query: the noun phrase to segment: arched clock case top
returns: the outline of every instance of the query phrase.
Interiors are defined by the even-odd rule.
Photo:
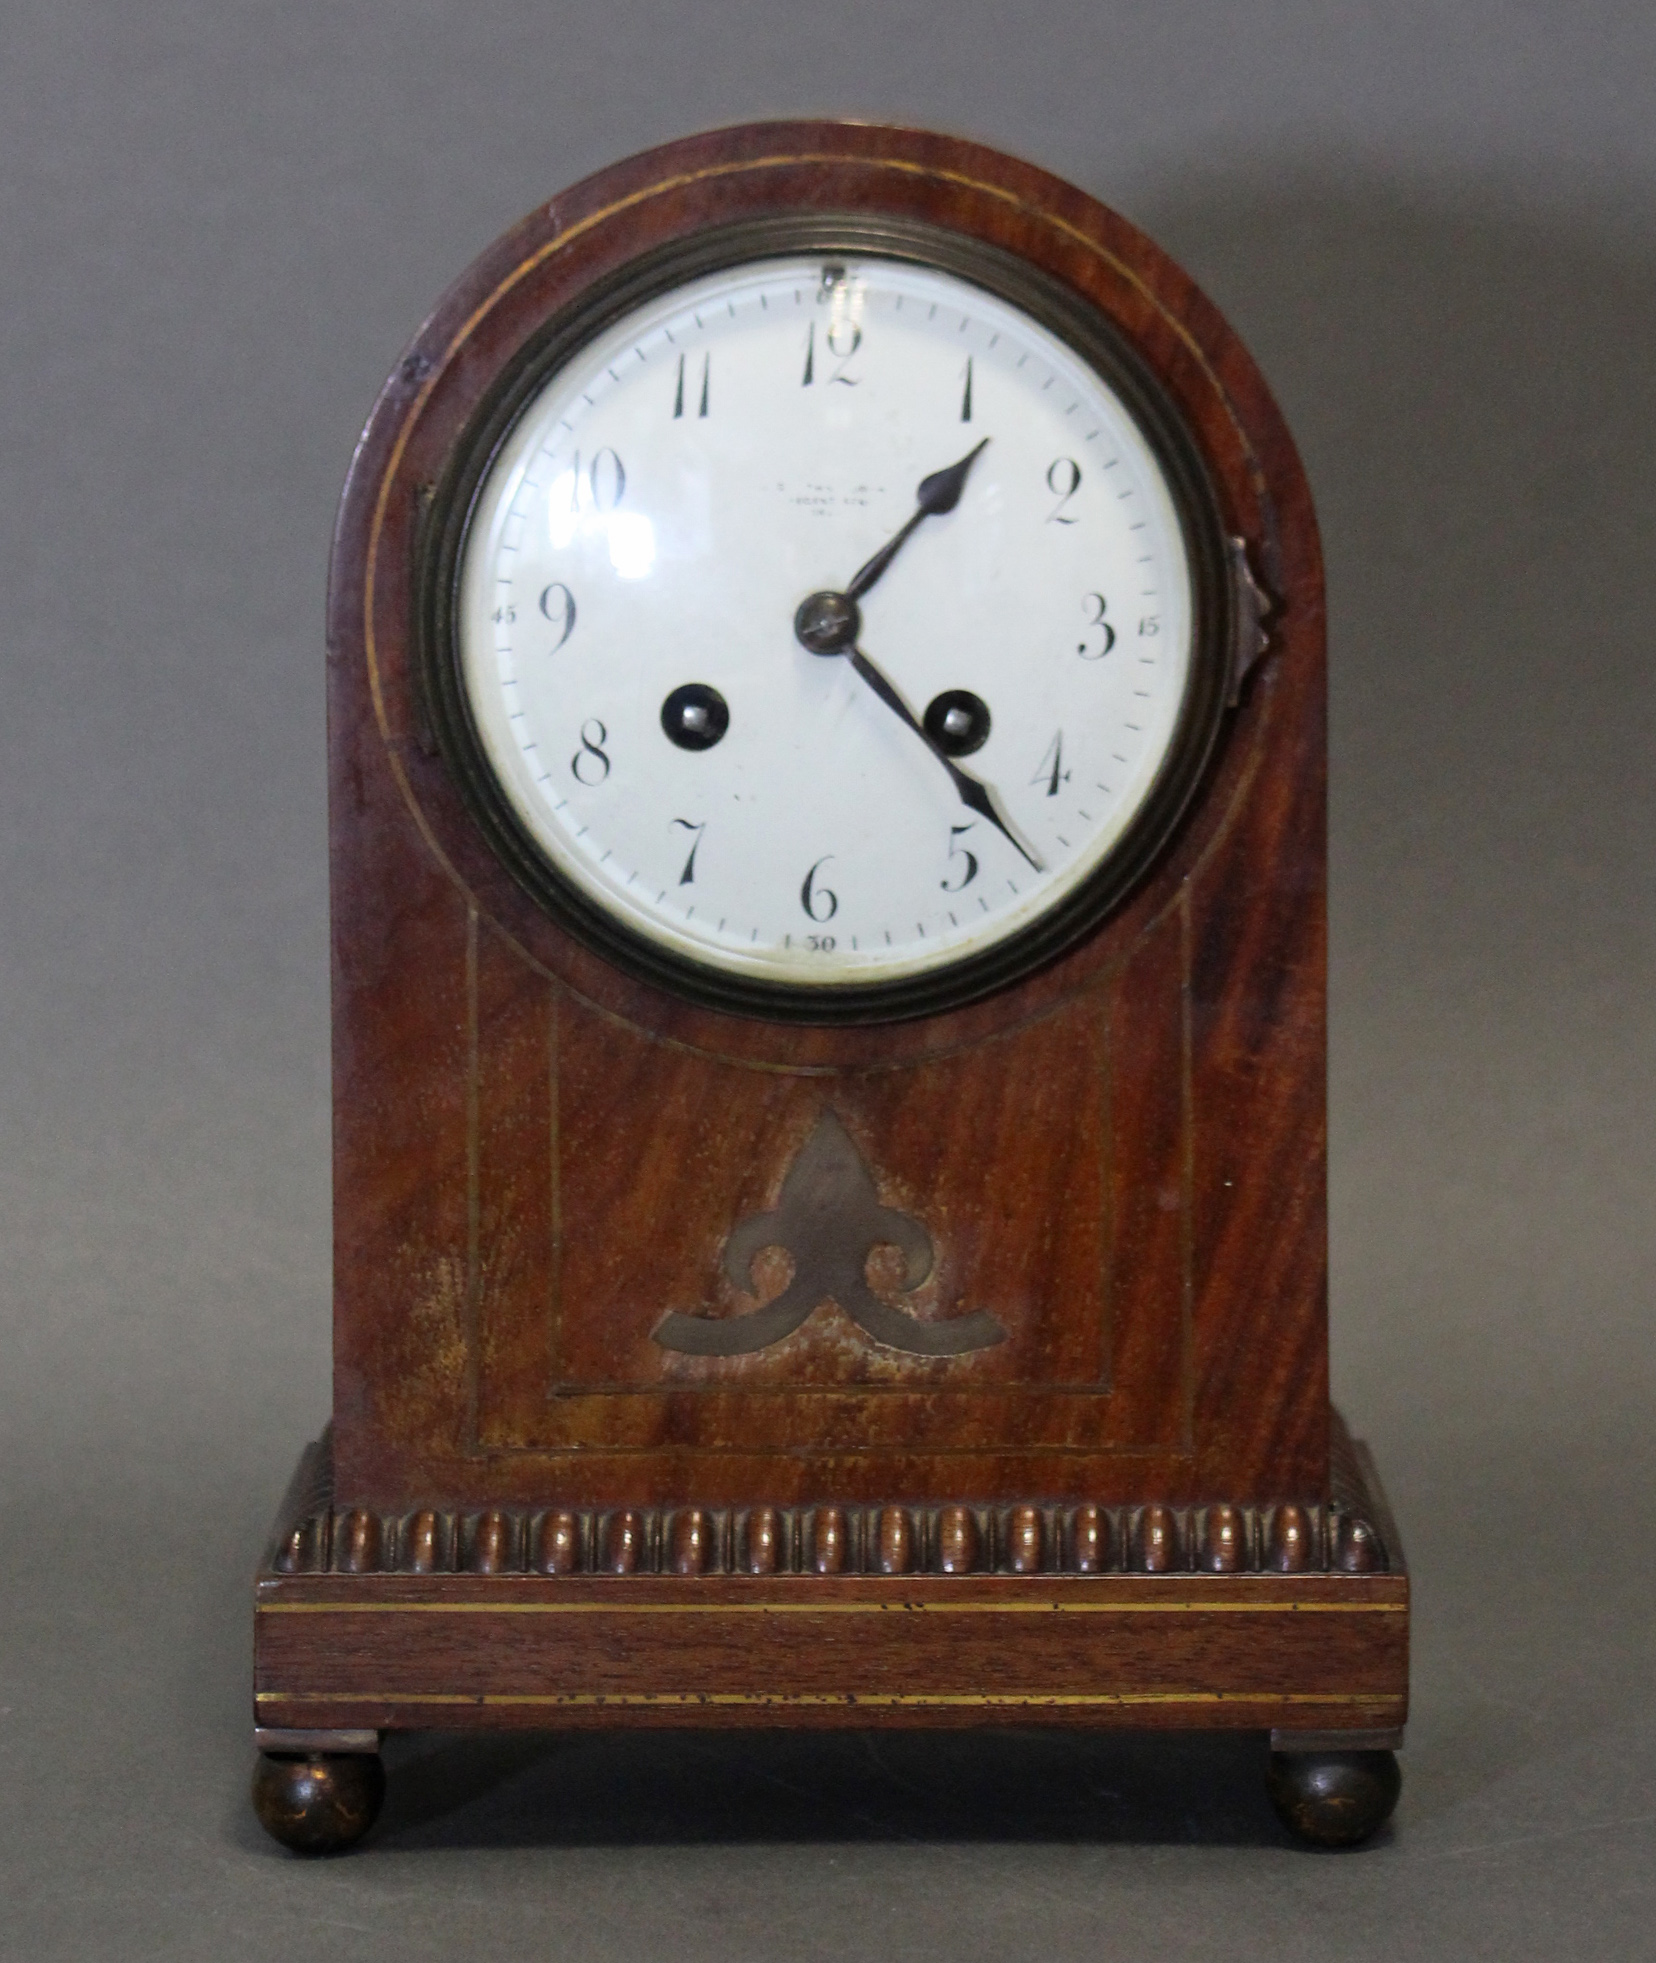
[[[1284,503],[1294,519],[1292,553],[1316,542],[1296,517],[1308,507],[1293,451],[1250,360],[1216,314],[1148,239],[1056,180],[971,145],[838,125],[762,125],[674,146],[706,160],[653,177],[634,160],[553,200],[482,257],[441,303],[382,393],[351,468],[336,538],[330,614],[335,649],[360,646],[400,783],[430,844],[485,917],[535,961],[599,1006],[671,1039],[770,1067],[851,1068],[939,1053],[1016,1026],[1064,1001],[1122,958],[1219,836],[1259,746],[1227,728],[1256,645],[1256,600],[1269,609],[1273,661],[1317,621],[1288,620],[1282,605],[1299,569],[1282,557]],[[555,872],[513,811],[483,754],[455,667],[454,590],[471,507],[491,459],[545,379],[617,314],[699,272],[803,250],[888,257],[941,268],[1017,306],[1076,352],[1117,393],[1165,472],[1189,556],[1195,610],[1194,671],[1175,737],[1149,798],[1086,885],[1021,933],[947,969],[906,980],[817,990],[740,979],[689,964],[627,929]],[[1269,718],[1269,688],[1254,683],[1244,721]]]

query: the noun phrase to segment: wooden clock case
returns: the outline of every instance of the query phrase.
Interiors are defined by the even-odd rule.
[[[1329,1407],[1326,1318],[1323,585],[1313,507],[1287,430],[1251,358],[1186,276],[1120,216],[1044,172],[955,138],[834,123],[782,123],[704,134],[617,164],[540,207],[469,269],[427,322],[376,403],[351,467],[334,543],[328,621],[334,1025],[335,1400],[332,1426],[303,1456],[256,1585],[257,1798],[266,1825],[293,1846],[342,1846],[373,1818],[382,1732],[424,1726],[1069,1724],[1254,1728],[1274,1734],[1273,1797],[1308,1838],[1353,1839],[1389,1812],[1407,1693],[1408,1576],[1371,1466]],[[548,915],[490,845],[435,733],[424,675],[432,523],[456,449],[533,337],[644,255],[719,226],[790,216],[924,224],[1011,255],[1098,310],[1138,353],[1196,445],[1232,557],[1224,608],[1232,704],[1193,799],[1133,891],[1081,941],[995,993],[933,1013],[831,1026],[724,1012],[628,971]],[[742,1224],[779,1208],[825,1154],[924,1238],[930,1266],[872,1238],[853,1252],[875,1297],[918,1327],[990,1311],[1006,1340],[951,1356],[887,1348],[827,1293],[791,1335],[745,1354],[686,1355],[654,1340],[663,1314],[738,1318],[779,1292],[791,1269],[773,1246],[750,1272],[724,1258]]]

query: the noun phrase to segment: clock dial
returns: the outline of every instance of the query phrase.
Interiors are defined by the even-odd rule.
[[[1186,719],[1199,657],[1192,554],[1162,451],[1110,381],[1062,339],[1010,302],[951,273],[894,259],[809,257],[753,261],[679,286],[616,320],[559,367],[520,411],[477,488],[460,553],[454,628],[456,668],[473,735],[520,839],[603,916],[681,966],[780,988],[866,990],[974,962],[1074,901],[1115,854],[1161,782]]]

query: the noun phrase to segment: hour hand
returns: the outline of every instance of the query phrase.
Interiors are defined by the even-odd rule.
[[[927,516],[942,516],[958,505],[970,468],[990,438],[984,437],[958,462],[923,479],[917,489],[917,509],[893,538],[860,568],[846,589],[846,597],[854,602],[873,586],[908,538]]]
[[[917,734],[947,770],[961,802],[999,830],[1036,872],[1044,870],[1043,862],[1000,813],[991,789],[970,773],[960,768],[934,740],[897,690],[861,650],[853,646],[849,650],[852,667],[877,695]]]

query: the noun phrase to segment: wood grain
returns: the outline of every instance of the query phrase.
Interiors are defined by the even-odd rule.
[[[335,1005],[336,1433],[341,1502],[400,1516],[426,1510],[1041,1504],[1325,1503],[1328,1493],[1323,1137],[1323,609],[1316,526],[1292,444],[1256,368],[1216,311],[1150,240],[1072,187],[980,147],[913,132],[802,122],[719,132],[629,160],[551,201],[484,255],[439,305],[374,407],[340,509],[329,601],[331,844]],[[1223,513],[1273,599],[1270,653],[1248,683],[1194,806],[1142,884],[1087,943],[986,1002],[916,1022],[839,1029],[771,1024],[696,1007],[611,969],[537,910],[481,839],[423,726],[409,658],[420,502],[496,374],[543,322],[640,251],[734,217],[801,206],[917,217],[1021,254],[1130,332],[1194,432]],[[719,1266],[734,1221],[773,1202],[787,1165],[824,1107],[840,1115],[879,1182],[882,1201],[920,1218],[939,1252],[922,1314],[988,1308],[1012,1330],[1007,1344],[958,1358],[904,1357],[869,1344],[830,1303],[776,1349],[740,1359],[670,1356],[648,1340],[660,1314],[744,1308]],[[845,1552],[826,1525],[813,1543],[829,1566]]]
[[[260,1726],[301,1731],[612,1724],[955,1725],[1051,1723],[1270,1729],[1321,1740],[1323,1749],[1399,1731],[1407,1713],[1409,1580],[1384,1498],[1335,1417],[1343,1464],[1338,1501],[1330,1509],[1148,1506],[1138,1509],[1007,1507],[752,1509],[739,1518],[700,1508],[446,1518],[420,1509],[423,1542],[399,1534],[396,1519],[372,1518],[384,1571],[350,1570],[361,1536],[359,1511],[334,1508],[328,1439],[308,1450],[276,1525],[255,1597],[255,1705]],[[1326,1568],[1271,1572],[1280,1515],[1293,1514],[1307,1553],[1334,1552]],[[1380,1565],[1354,1574],[1338,1558],[1347,1528],[1366,1534]],[[466,1552],[487,1543],[519,1566],[487,1570]],[[442,1573],[422,1567],[416,1545],[456,1550]],[[1222,1545],[1229,1569],[1206,1558]]]

